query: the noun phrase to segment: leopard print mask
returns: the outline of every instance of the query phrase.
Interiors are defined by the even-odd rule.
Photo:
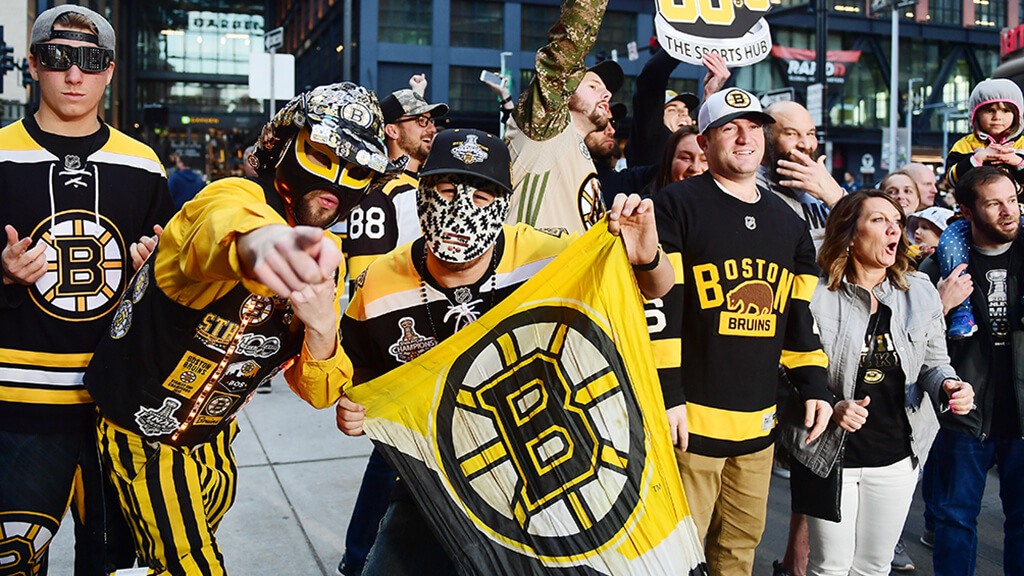
[[[455,186],[454,198],[447,200],[437,192],[437,185],[442,179],[438,177],[427,177],[421,182],[417,192],[417,205],[421,230],[428,248],[438,259],[453,263],[469,262],[479,257],[495,244],[510,210],[511,195],[488,180],[464,175],[450,175],[442,178]],[[494,200],[485,207],[477,207],[472,197],[477,190],[486,191],[494,195]]]

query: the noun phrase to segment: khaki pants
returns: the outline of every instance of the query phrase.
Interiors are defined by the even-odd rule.
[[[675,450],[676,457],[693,520],[696,524],[699,538],[705,541],[705,552],[710,576],[728,576],[751,575],[756,548],[759,543],[765,526],[773,451],[772,446],[751,454],[726,458],[713,458]]]

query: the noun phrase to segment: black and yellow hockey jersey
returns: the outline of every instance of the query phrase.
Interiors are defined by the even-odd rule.
[[[28,432],[71,430],[92,418],[92,404],[83,384],[83,373],[102,334],[109,327],[114,309],[133,272],[129,246],[143,235],[152,235],[154,224],[164,224],[173,213],[164,170],[151,148],[102,123],[99,132],[83,137],[62,137],[43,132],[31,116],[0,130],[0,225],[12,225],[20,237],[46,244],[47,271],[31,287],[13,283],[0,289],[0,412],[0,429]]]
[[[506,225],[496,244],[492,270],[473,285],[451,289],[443,287],[425,272],[425,243],[422,239],[403,246],[373,262],[357,280],[357,288],[341,323],[343,346],[352,361],[357,381],[365,381],[412,360],[492,308],[552,260],[575,239],[576,235],[555,236],[523,224],[512,226]]]
[[[746,454],[765,448],[774,441],[778,364],[782,364],[805,399],[831,399],[826,386],[827,359],[813,330],[809,304],[817,279],[814,248],[806,224],[774,194],[763,193],[756,203],[746,203],[722,190],[709,172],[663,189],[654,201],[659,238],[676,271],[676,284],[653,314],[663,314],[662,329],[651,333],[667,408],[686,404],[690,451],[704,456],[725,457]]]
[[[418,185],[418,174],[406,170],[396,178],[388,180],[381,186],[374,186],[360,203],[338,227],[339,234],[343,240],[347,267],[352,283],[370,263],[382,255],[421,236],[416,203],[416,192]],[[355,291],[350,287],[350,294]]]

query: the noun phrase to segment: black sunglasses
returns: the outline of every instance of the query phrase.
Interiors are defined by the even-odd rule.
[[[72,46],[64,44],[46,43],[33,45],[31,51],[36,57],[39,64],[46,68],[61,71],[66,71],[73,65],[78,66],[81,71],[87,73],[100,73],[108,69],[113,57],[112,51],[94,46]]]

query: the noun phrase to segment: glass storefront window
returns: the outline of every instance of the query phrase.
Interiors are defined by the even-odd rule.
[[[452,46],[463,47],[501,49],[503,44],[503,4],[499,2],[475,0],[451,0],[451,17],[450,42]]]
[[[380,0],[379,7],[378,41],[383,42],[418,45],[432,45],[432,2],[420,0]]]
[[[139,30],[138,59],[140,70],[150,70],[186,73],[233,75],[248,75],[250,52],[261,50],[264,21],[262,14],[233,14],[199,11],[168,11],[172,16],[162,23],[151,21],[143,23]]]

